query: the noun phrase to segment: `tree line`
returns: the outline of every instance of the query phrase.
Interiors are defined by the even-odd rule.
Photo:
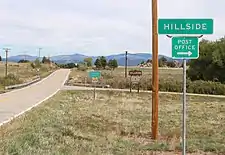
[[[85,58],[84,59],[82,62],[76,63],[59,64],[57,64],[59,67],[64,68],[73,68],[77,67],[79,69],[84,71],[88,68],[93,67],[93,68],[98,70],[103,69],[111,69],[113,70],[118,67],[118,63],[116,59],[111,59],[107,61],[106,58],[107,57],[101,56],[97,58],[93,64],[93,58],[89,57]]]
[[[96,69],[106,69],[106,67],[110,67],[109,68],[114,70],[114,69],[118,67],[118,63],[116,59],[111,59],[107,61],[106,58],[107,57],[101,56],[97,58],[94,63]],[[93,61],[93,59],[89,57],[90,58],[86,58],[85,57],[84,62],[87,66],[88,67],[92,67]]]
[[[49,59],[51,58],[48,58],[44,56],[45,57],[43,57],[41,62],[44,63],[50,63],[53,62]],[[24,59],[22,59],[17,62],[19,63],[27,63],[31,61]],[[0,61],[2,61],[2,57],[0,55]],[[35,61],[38,60],[39,61],[38,57]]]

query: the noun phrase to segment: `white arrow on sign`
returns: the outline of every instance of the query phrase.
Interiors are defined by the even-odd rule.
[[[192,52],[190,51],[186,52],[177,52],[178,55],[186,55],[191,56],[192,54]]]

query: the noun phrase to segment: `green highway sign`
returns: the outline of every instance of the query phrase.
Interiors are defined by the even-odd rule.
[[[99,71],[90,71],[89,73],[89,77],[92,78],[100,78],[101,74]]]
[[[158,33],[161,34],[203,34],[213,34],[213,19],[158,19]]]
[[[198,38],[196,37],[173,37],[172,40],[172,58],[175,59],[197,59],[199,56],[199,47]]]

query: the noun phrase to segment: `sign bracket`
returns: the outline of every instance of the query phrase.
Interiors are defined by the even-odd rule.
[[[202,35],[198,36],[185,36],[186,38],[190,37],[194,37],[201,38],[204,36]],[[173,38],[173,36],[169,35],[165,35],[169,38]]]

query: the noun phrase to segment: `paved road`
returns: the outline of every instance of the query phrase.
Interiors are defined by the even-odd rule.
[[[62,69],[58,70],[53,73],[48,77],[39,82],[27,87],[18,90],[3,94],[0,94],[0,125],[14,116],[19,114],[38,104],[50,96],[54,94],[62,88],[64,83],[68,76],[70,71],[67,69]]]
[[[68,86],[64,86],[64,84],[70,72],[70,70],[66,69],[60,69],[55,72],[45,79],[39,82],[27,87],[18,90],[3,94],[0,94],[0,126],[4,123],[6,123],[14,117],[19,115],[29,110],[33,107],[39,104],[43,101],[50,97],[60,90],[93,90],[93,88],[88,87]],[[189,94],[187,95],[201,96],[205,96],[225,98],[225,96],[219,95],[215,95],[195,94]],[[129,89],[122,89],[100,88],[96,88],[96,90],[103,90],[124,91],[129,91]],[[166,92],[160,92],[158,93],[167,94],[180,94],[182,93]],[[141,91],[140,89],[140,92],[151,92],[149,91]],[[132,90],[135,91],[137,90]]]
[[[90,87],[76,86],[65,86],[60,90],[92,90],[95,89]],[[192,96],[208,97],[223,98],[225,98],[225,95],[215,95],[199,94],[187,93],[187,95]],[[96,90],[108,90],[117,91],[128,92],[131,90],[127,89],[120,89],[104,88],[96,88]],[[182,93],[174,92],[161,92],[160,90],[159,94],[178,94],[182,95]],[[149,93],[152,91],[146,91],[140,90],[140,92],[149,92]],[[137,90],[132,90],[132,92],[137,92]]]

